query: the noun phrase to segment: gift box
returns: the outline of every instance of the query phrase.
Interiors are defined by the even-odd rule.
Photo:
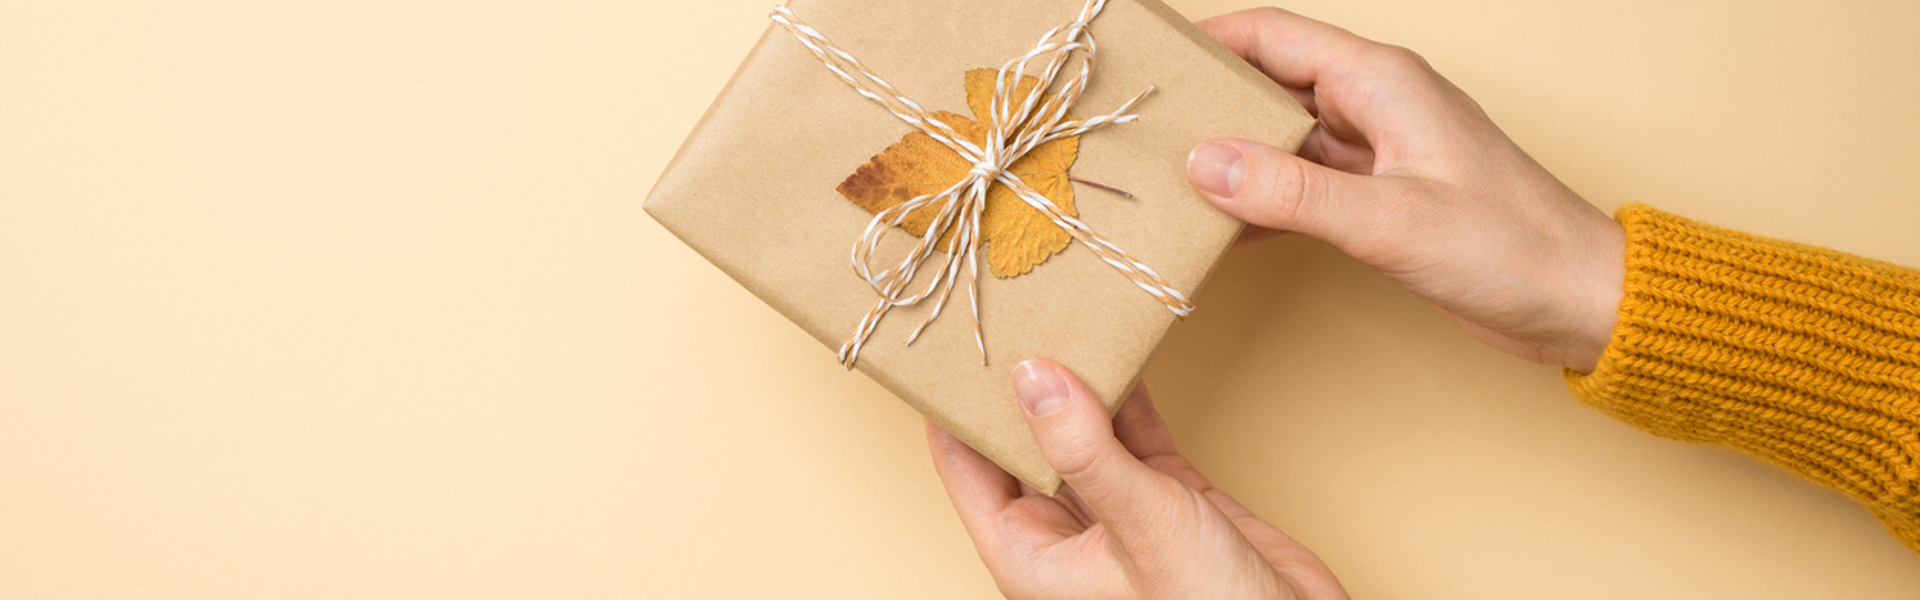
[[[773,23],[671,162],[644,205],[652,217],[723,271],[918,411],[1029,485],[1051,495],[1060,484],[1029,433],[1012,389],[1011,370],[1024,359],[1045,357],[1067,365],[1114,411],[1172,325],[1192,307],[1185,296],[1200,286],[1244,225],[1213,208],[1189,186],[1184,169],[1189,150],[1207,139],[1236,136],[1296,150],[1314,121],[1286,92],[1157,0],[917,0],[913,2],[796,0],[772,13]]]

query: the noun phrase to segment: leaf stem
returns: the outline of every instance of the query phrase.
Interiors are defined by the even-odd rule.
[[[1068,177],[1070,181],[1119,195],[1129,200],[1134,199],[1134,195],[1126,191],[1102,184],[1071,177]]]

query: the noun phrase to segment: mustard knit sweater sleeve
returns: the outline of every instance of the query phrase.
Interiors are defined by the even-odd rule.
[[[1920,272],[1815,247],[1757,237],[1702,224],[1634,204],[1617,214],[1627,233],[1625,296],[1610,344],[1592,375],[1568,371],[1569,386],[1581,400],[1653,434],[1685,441],[1711,443],[1750,453],[1859,500],[1911,549],[1920,553]]]

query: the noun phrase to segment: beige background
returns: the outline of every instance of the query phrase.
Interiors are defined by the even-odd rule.
[[[376,597],[981,598],[994,593],[931,473],[916,416],[642,216],[639,200],[762,28],[770,0],[675,2],[12,2],[0,3],[0,598]],[[1910,598],[1920,593],[1920,563],[1850,501],[1736,454],[1653,439],[1573,402],[1556,373],[1474,345],[1421,302],[1322,245],[1296,237],[1235,253],[1148,372],[1178,440],[1220,485],[1321,553],[1361,598]],[[1640,200],[1715,223],[1920,265],[1920,6],[1906,0],[1820,2],[1604,2],[1342,0],[1293,2],[1292,9],[1423,51],[1545,164],[1601,206]],[[1175,2],[1194,18],[1228,11],[1243,2]]]

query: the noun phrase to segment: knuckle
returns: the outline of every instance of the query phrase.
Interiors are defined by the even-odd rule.
[[[1095,477],[1101,472],[1107,459],[1096,440],[1082,428],[1061,436],[1057,463],[1053,465],[1064,480],[1084,480]]]
[[[1424,57],[1407,47],[1387,44],[1377,47],[1372,59],[1376,66],[1403,71],[1431,71],[1431,65]]]
[[[1380,89],[1395,89],[1411,92],[1417,90],[1430,90],[1442,80],[1438,73],[1424,57],[1409,48],[1395,45],[1377,45],[1358,62],[1364,71],[1359,77],[1375,82],[1373,87]]]
[[[1272,21],[1282,19],[1288,16],[1290,13],[1280,8],[1272,6],[1262,6],[1246,10],[1244,13],[1262,21]]]
[[[1282,160],[1266,170],[1261,184],[1263,196],[1269,199],[1269,216],[1275,226],[1290,227],[1301,222],[1306,216],[1306,208],[1325,185],[1322,174],[1308,167],[1303,160]]]

